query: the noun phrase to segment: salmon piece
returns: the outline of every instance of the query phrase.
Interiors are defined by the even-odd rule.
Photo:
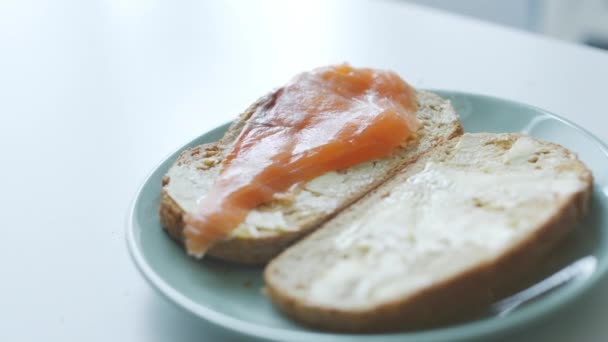
[[[219,175],[209,193],[200,200],[196,210],[185,215],[186,226],[184,232],[187,250],[190,255],[201,258],[211,244],[227,237],[246,217],[250,210],[271,200],[274,194],[287,191],[292,185],[311,180],[328,172],[348,168],[367,161],[388,156],[417,130],[419,125],[415,117],[416,107],[414,90],[395,73],[364,68],[356,69],[344,64],[321,68],[298,75],[286,85],[274,92],[271,100],[263,106],[251,117],[224,161]]]

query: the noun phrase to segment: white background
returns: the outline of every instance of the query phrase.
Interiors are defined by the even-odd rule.
[[[0,341],[216,341],[224,333],[166,303],[141,278],[129,258],[124,239],[125,219],[131,199],[149,171],[167,154],[203,132],[233,118],[258,96],[281,84],[297,72],[326,64],[348,61],[354,65],[394,69],[413,85],[485,93],[528,103],[565,116],[607,140],[608,54],[397,2],[329,1],[238,1],[208,2],[189,0],[0,1],[0,179],[2,183],[0,201]],[[597,341],[608,339],[606,295],[607,283],[559,316],[517,336],[518,340]]]

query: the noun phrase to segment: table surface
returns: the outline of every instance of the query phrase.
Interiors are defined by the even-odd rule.
[[[0,340],[5,341],[191,341],[238,340],[238,336],[217,329],[173,306],[157,295],[138,273],[128,254],[124,236],[127,211],[138,186],[164,156],[199,134],[229,120],[260,95],[289,79],[294,73],[322,65],[347,61],[354,65],[393,69],[416,87],[452,89],[488,94],[536,105],[573,120],[604,140],[608,139],[607,111],[608,53],[393,1],[243,1],[145,0],[52,1],[11,0],[0,2],[0,136],[2,195],[0,201],[2,216],[0,259]],[[588,296],[542,324],[516,334],[519,341],[598,341],[607,339],[608,282],[604,282]]]

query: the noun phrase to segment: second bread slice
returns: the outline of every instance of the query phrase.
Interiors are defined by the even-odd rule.
[[[570,152],[560,146],[517,134],[465,134],[434,149],[377,189],[324,225],[316,232],[287,250],[269,264],[265,271],[266,290],[274,304],[292,318],[304,324],[321,329],[355,332],[383,331],[427,327],[463,319],[475,314],[478,310],[520,286],[524,276],[535,270],[542,257],[566,235],[587,211],[592,179],[590,171]]]

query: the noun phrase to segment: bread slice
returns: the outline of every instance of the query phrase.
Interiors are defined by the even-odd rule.
[[[449,102],[432,93],[417,91],[418,110],[416,116],[422,124],[415,139],[406,143],[389,157],[372,161],[338,172],[330,172],[286,193],[276,195],[274,201],[256,208],[229,238],[214,245],[206,254],[219,258],[240,263],[253,264],[265,263],[295,241],[310,232],[337,212],[347,206],[384,181],[404,164],[412,161],[429,148],[463,133],[457,116]],[[221,162],[230,149],[249,118],[260,108],[273,99],[271,93],[256,102],[230,127],[223,138],[217,142],[203,145],[184,151],[163,179],[160,210],[161,223],[170,236],[179,241],[183,240],[182,232],[184,227],[183,216],[186,211],[193,210],[197,199],[206,194],[212,185],[219,171]]]
[[[544,255],[566,235],[588,210],[592,181],[592,174],[572,153],[560,146],[517,134],[464,134],[430,151],[394,177],[345,210],[308,237],[295,244],[269,263],[264,274],[267,294],[276,307],[298,322],[320,329],[348,332],[373,332],[430,327],[473,317],[479,310],[521,286],[523,278],[534,270]]]

